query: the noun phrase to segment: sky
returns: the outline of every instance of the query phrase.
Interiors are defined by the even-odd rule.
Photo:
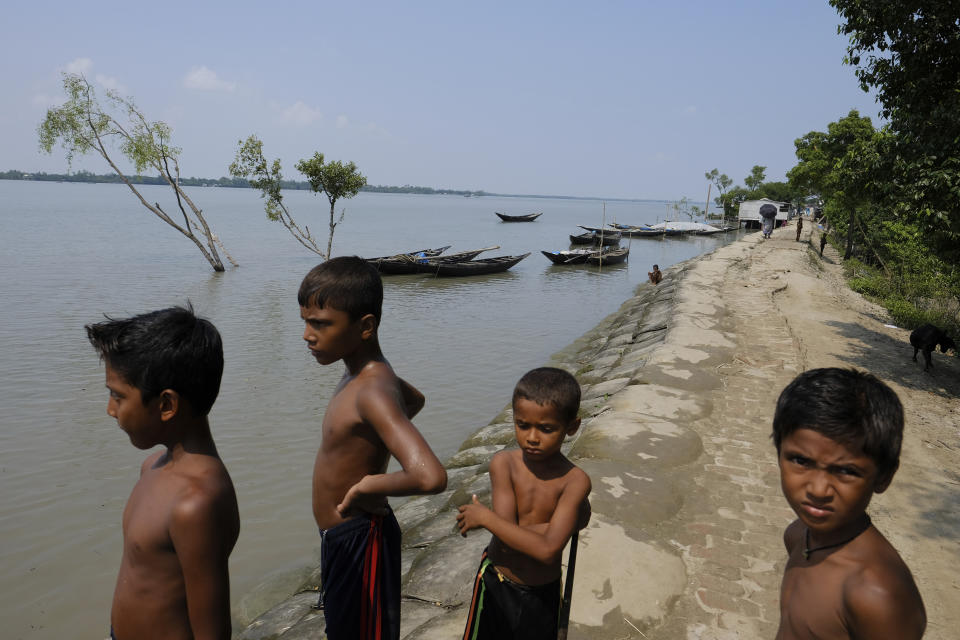
[[[855,108],[878,124],[875,97],[860,90],[853,68],[842,64],[847,39],[836,32],[840,19],[826,0],[695,0],[612,2],[325,2],[167,1],[159,3],[33,1],[6,6],[0,50],[4,89],[0,94],[0,169],[65,173],[69,168],[62,149],[48,155],[39,150],[36,131],[49,107],[63,104],[62,72],[81,72],[101,91],[109,87],[133,98],[149,120],[162,120],[172,127],[183,176],[223,177],[241,140],[254,133],[263,141],[265,156],[282,160],[285,178],[302,179],[294,163],[319,151],[329,160],[354,161],[371,185],[411,185],[502,193],[669,200],[706,197],[705,172],[715,167],[741,185],[753,165],[765,165],[767,180],[782,180],[796,162],[793,140],[812,130],[822,130]],[[73,169],[107,173],[109,168],[99,156],[74,160]]]

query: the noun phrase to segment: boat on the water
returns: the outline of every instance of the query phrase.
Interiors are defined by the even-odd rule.
[[[568,265],[585,264],[589,257],[612,251],[614,250],[610,248],[604,248],[600,249],[578,249],[554,251],[540,251],[544,256],[554,264],[559,265]]]
[[[590,256],[586,259],[586,263],[595,266],[602,266],[620,264],[627,260],[629,253],[629,247],[600,252]]]
[[[529,253],[516,256],[501,256],[492,258],[473,260],[465,262],[445,263],[440,262],[433,264],[423,273],[430,273],[439,277],[457,277],[481,275],[504,272],[511,268],[529,255]]]
[[[420,273],[432,273],[434,265],[464,262],[471,261],[483,252],[498,249],[499,245],[489,247],[430,257],[403,254],[396,256],[383,258],[375,260],[369,260],[378,270],[382,275],[406,275]]]
[[[733,229],[733,227],[718,227],[704,223],[688,221],[668,221],[649,226],[651,228],[666,234],[676,234],[707,235],[724,232]]]
[[[619,243],[622,235],[619,231],[607,230],[602,233],[599,230],[595,231],[589,231],[585,233],[577,235],[569,235],[571,244],[584,245],[589,244],[601,246],[608,246],[615,245]]]
[[[532,222],[542,214],[542,212],[520,215],[510,215],[498,212],[494,213],[504,222]]]
[[[389,256],[383,256],[365,259],[369,262],[374,263],[379,261],[393,259],[398,259],[405,256],[408,257],[415,257],[426,258],[438,256],[451,247],[449,245],[441,247],[432,249],[423,249],[415,251],[391,255]]]

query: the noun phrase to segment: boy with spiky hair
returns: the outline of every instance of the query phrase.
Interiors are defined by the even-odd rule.
[[[789,555],[781,587],[781,617],[777,640],[814,639],[921,639],[927,622],[922,599],[907,566],[887,539],[873,526],[866,510],[873,495],[885,491],[898,468],[904,421],[902,405],[893,390],[872,375],[851,369],[825,368],[806,371],[789,384],[779,396],[773,423],[773,439],[777,450],[783,494],[798,517],[784,532],[784,542]]]
[[[544,640],[557,638],[561,593],[561,554],[573,533],[586,525],[589,514],[588,496],[591,489],[590,477],[561,453],[562,442],[579,428],[580,386],[571,374],[559,369],[544,367],[527,372],[516,385],[513,396],[515,433],[519,449],[501,451],[494,456],[490,465],[493,510],[488,509],[473,496],[472,503],[459,507],[458,526],[462,535],[475,528],[484,528],[494,535],[483,555],[475,581],[464,640],[493,639]]]
[[[138,449],[148,449],[161,444],[165,450],[150,455],[141,466],[140,476],[123,511],[123,551],[111,612],[111,637],[121,639],[229,639],[231,635],[228,559],[239,534],[238,506],[232,482],[212,439],[207,416],[219,392],[224,359],[218,330],[208,321],[195,316],[192,309],[174,307],[123,319],[112,319],[85,327],[89,339],[104,361],[109,397],[107,411]]]
[[[446,488],[446,471],[410,419],[424,406],[424,396],[396,375],[380,349],[378,335],[383,295],[380,274],[360,257],[336,257],[315,267],[303,279],[298,295],[307,347],[319,364],[328,365],[342,360],[346,369],[327,406],[322,423],[322,439],[313,472],[313,513],[321,535],[321,597],[318,605],[324,607],[327,636],[332,640],[399,639],[400,615],[400,528],[386,499],[391,496],[439,493]],[[400,470],[386,473],[391,455],[400,463]]]

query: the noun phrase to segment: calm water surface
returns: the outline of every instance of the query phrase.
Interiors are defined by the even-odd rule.
[[[226,366],[221,393],[210,417],[214,435],[237,489],[243,529],[230,563],[234,602],[268,578],[312,563],[319,545],[310,509],[310,480],[322,413],[342,367],[318,367],[303,345],[296,293],[301,277],[318,262],[277,224],[266,220],[256,191],[229,189],[192,189],[192,195],[241,267],[215,275],[193,245],[142,208],[125,186],[0,181],[0,450],[2,567],[0,613],[6,638],[103,638],[108,627],[111,598],[121,550],[120,514],[146,453],[135,449],[107,415],[102,366],[86,340],[83,325],[109,315],[123,316],[189,301],[223,333]],[[382,255],[450,244],[452,251],[500,245],[491,255],[532,253],[508,273],[461,280],[406,276],[386,278],[381,344],[396,370],[426,394],[428,403],[416,422],[442,460],[454,453],[467,435],[491,419],[506,404],[517,377],[541,364],[621,305],[656,261],[662,268],[711,250],[734,237],[633,241],[629,264],[597,271],[582,267],[553,267],[538,251],[564,249],[577,224],[601,225],[601,201],[380,194],[363,194],[342,203],[348,214],[335,235],[334,254]],[[662,202],[618,202],[606,204],[606,220],[633,223],[662,221],[668,209]],[[285,196],[296,217],[323,234],[326,198],[298,191]],[[526,224],[501,224],[493,211],[515,214],[544,211],[538,222]],[[143,187],[145,197],[175,211],[165,188]]]

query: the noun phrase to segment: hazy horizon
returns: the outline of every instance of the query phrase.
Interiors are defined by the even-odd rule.
[[[293,2],[270,14],[249,3],[198,5],[176,0],[148,19],[113,0],[98,4],[97,11],[65,3],[52,21],[49,6],[20,3],[7,11],[8,35],[0,46],[7,86],[0,98],[0,168],[64,174],[68,167],[63,152],[40,153],[36,130],[48,108],[62,103],[61,71],[83,72],[101,93],[108,87],[133,97],[148,119],[170,123],[184,176],[225,176],[240,139],[257,133],[268,158],[281,158],[286,179],[300,179],[294,162],[319,150],[328,158],[355,162],[373,185],[415,185],[496,193],[655,200],[706,199],[704,172],[716,167],[740,185],[754,164],[767,166],[767,180],[780,180],[795,163],[793,141],[811,130],[822,130],[854,108],[876,120],[878,108],[872,96],[860,91],[853,69],[842,64],[847,39],[837,33],[839,18],[826,1],[748,1],[732,6],[693,0],[668,5],[549,3],[454,6],[436,1],[405,5],[371,3],[358,15],[355,6]],[[72,169],[103,173],[110,169],[99,157],[77,158]]]

